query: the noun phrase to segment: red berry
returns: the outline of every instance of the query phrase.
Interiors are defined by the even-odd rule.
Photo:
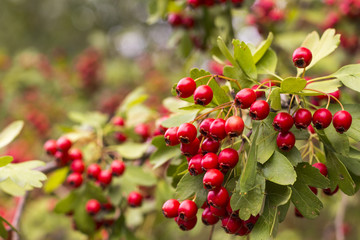
[[[292,117],[289,113],[283,112],[279,112],[275,117],[273,121],[273,126],[275,131],[277,131],[285,133],[289,131],[292,127],[294,123],[294,121]]]
[[[231,198],[230,198],[226,207],[226,210],[229,216],[236,217],[240,216],[239,215],[239,210],[233,211],[233,210],[230,203]]]
[[[293,147],[295,144],[295,137],[293,133],[291,132],[284,133],[280,132],[278,135],[276,140],[278,148],[282,150],[283,151],[290,151]]]
[[[91,215],[96,215],[101,209],[101,204],[95,199],[90,199],[86,204],[86,209],[87,213],[89,213]]]
[[[185,123],[180,125],[177,132],[177,136],[180,142],[183,143],[188,144],[194,141],[197,135],[197,131],[196,127],[192,124],[188,123]]]
[[[198,210],[197,206],[194,201],[188,200],[184,200],[179,206],[178,211],[178,215],[180,219],[188,220],[194,218],[196,215]]]
[[[46,141],[44,145],[44,149],[47,153],[48,154],[53,156],[57,151],[57,149],[56,140],[51,139],[47,141]]]
[[[71,160],[75,160],[80,159],[81,161],[83,157],[82,154],[81,150],[76,148],[72,148],[74,149],[70,149],[68,153],[69,156]]]
[[[198,104],[203,106],[207,105],[212,101],[213,97],[213,92],[211,88],[207,85],[202,85],[198,87],[197,87],[194,93],[194,98],[195,104]]]
[[[315,131],[312,125],[310,125],[308,126],[308,130],[311,134],[315,134]]]
[[[266,101],[262,100],[256,100],[250,107],[250,117],[254,120],[262,120],[266,118],[269,115],[270,109],[269,105]]]
[[[64,137],[60,137],[56,142],[57,149],[60,151],[66,152],[71,148],[72,144],[72,143],[68,138]]]
[[[83,180],[82,175],[80,173],[74,172],[75,173],[71,173],[67,178],[66,183],[75,188],[77,188],[82,185]]]
[[[318,162],[319,163],[314,163],[312,166],[318,169],[319,169],[320,173],[324,176],[326,177],[328,173],[328,171],[326,165],[322,163]]]
[[[84,172],[85,166],[82,160],[78,159],[76,160],[75,160],[71,163],[70,167],[73,172],[82,173]]]
[[[236,106],[242,108],[242,109],[246,109],[250,107],[256,100],[257,96],[254,90],[253,90],[249,88],[244,88],[237,93],[235,97],[235,102]]]
[[[293,53],[293,61],[294,65],[298,68],[306,68],[311,62],[312,58],[312,54],[310,50],[304,47],[298,47]]]
[[[224,119],[218,118],[219,119],[215,119],[210,126],[210,127],[209,131],[212,138],[216,140],[220,140],[224,139],[227,135],[225,129],[225,123],[226,123]]]
[[[165,120],[169,118],[169,115],[165,115],[167,116],[164,116],[159,119],[157,125],[158,123],[158,129],[162,135],[166,133],[165,132],[169,129],[165,127],[161,124],[165,121]]]
[[[194,80],[192,78],[188,77],[184,78],[182,78],[179,82],[176,87],[176,92],[178,97],[183,98],[187,98],[193,95],[196,88],[196,84]]]
[[[87,170],[87,174],[88,178],[95,179],[97,179],[101,171],[101,169],[99,165],[97,164],[92,164],[88,166]]]
[[[201,4],[201,0],[187,0],[187,4],[194,8],[196,8],[200,6]]]
[[[99,174],[97,178],[97,179],[102,186],[106,186],[111,183],[112,179],[112,174],[111,170],[102,170]]]
[[[134,191],[130,193],[129,194],[127,200],[127,201],[129,205],[129,206],[133,207],[137,207],[141,206],[143,198],[143,196],[139,193],[135,191]]]
[[[212,206],[217,208],[226,207],[229,201],[229,195],[227,190],[223,187],[219,188],[221,189],[216,190],[212,190],[208,192],[207,199],[208,204]]]
[[[303,218],[304,217],[296,207],[295,207],[294,211],[295,209],[295,216],[301,218]]]
[[[245,221],[243,221],[243,226],[247,228],[247,232],[246,234],[250,233],[251,232],[253,228],[260,216],[259,213],[257,216],[253,216],[251,215],[249,219]]]
[[[305,129],[311,124],[312,118],[311,112],[308,109],[300,108],[295,113],[293,117],[296,128],[301,129]]]
[[[335,113],[333,117],[333,125],[337,132],[341,133],[345,132],[350,128],[352,121],[352,117],[350,113],[346,111],[342,110]]]
[[[218,167],[218,156],[214,153],[210,153],[212,152],[208,153],[202,157],[201,164],[203,170],[206,171],[210,169],[217,169]]]
[[[119,160],[114,160],[111,164],[111,171],[113,176],[120,176],[124,173],[126,166],[124,162]]]
[[[254,85],[251,89],[255,91],[256,94],[256,98],[260,98],[265,96],[265,92],[258,90],[259,85]]]
[[[165,132],[164,136],[165,140],[167,146],[174,146],[179,144],[180,142],[177,136],[177,134],[179,127],[171,127]]]
[[[180,148],[181,151],[183,155],[185,155],[187,157],[193,156],[197,154],[199,150],[200,144],[200,142],[198,138],[194,138],[196,139],[192,142],[188,144],[181,143]]]
[[[340,90],[337,90],[337,91],[331,93],[329,94],[337,99],[341,99],[340,98],[341,93]],[[337,100],[333,100],[335,99],[331,97],[330,101],[332,102],[330,103],[335,103],[336,101]]]
[[[206,118],[208,119],[203,120],[199,126],[199,130],[201,134],[205,137],[207,137],[209,135],[210,127],[212,123],[215,119],[211,118]]]
[[[221,218],[223,218],[227,216],[227,214],[226,207],[216,208],[212,206],[210,206],[210,210],[214,217],[215,216]]]
[[[206,207],[208,208],[205,208],[202,214],[202,222],[206,225],[212,225],[216,224],[219,220],[219,217],[213,215],[210,209],[210,207]]]
[[[167,19],[169,24],[174,27],[178,27],[178,26],[182,25],[182,19],[181,15],[180,15],[176,13],[169,13],[168,15],[168,19]]]
[[[186,231],[190,230],[194,228],[197,222],[197,218],[196,216],[191,219],[186,220],[182,219],[179,217],[175,218],[175,220],[181,230]]]
[[[122,143],[126,141],[127,140],[127,136],[123,133],[119,132],[115,132],[114,135],[114,136],[118,143]]]
[[[58,166],[64,166],[69,163],[70,159],[69,154],[68,156],[68,152],[58,151],[54,154],[55,160]]]
[[[327,109],[323,108],[316,110],[314,114],[313,115],[313,120],[312,120],[314,125],[318,130],[326,128],[329,126],[332,120],[332,116],[331,112]]]
[[[195,23],[194,18],[190,17],[184,17],[183,20],[183,22],[182,22],[185,28],[189,29],[193,28]]]
[[[225,170],[226,171],[230,169],[235,167],[238,162],[239,158],[238,152],[234,149],[232,148],[226,148],[221,151],[218,157],[218,159],[219,165],[221,170]]]
[[[215,169],[209,169],[205,174],[203,178],[203,183],[205,188],[209,190],[219,189],[221,186],[223,182],[224,178],[224,176],[219,170]]]
[[[113,120],[111,120],[113,125],[118,126],[124,126],[125,122],[123,118],[119,116],[116,116],[111,119]]]
[[[223,219],[222,220],[222,227],[224,228],[225,232],[230,234],[234,234],[238,231],[243,227],[243,224],[241,219],[237,217],[227,217]]]
[[[309,185],[310,190],[316,195],[317,195],[318,191],[318,189],[314,187],[310,186]]]
[[[331,196],[335,194],[339,189],[339,188],[337,185],[336,187],[333,191],[329,188],[325,189],[323,189],[323,193],[329,196]]]
[[[205,154],[210,152],[214,153],[217,153],[220,146],[220,142],[211,138],[206,138],[203,142],[201,146],[202,153]]]
[[[241,135],[243,131],[244,127],[244,123],[242,118],[237,116],[230,116],[226,121],[225,126],[225,130],[228,136],[229,135],[231,137],[237,137]]]
[[[149,138],[150,134],[150,129],[148,125],[146,124],[141,123],[136,126],[134,130],[136,134],[137,133],[140,137],[141,136],[143,141],[147,140]]]
[[[165,217],[170,218],[174,218],[178,216],[178,209],[180,205],[180,204],[177,200],[173,199],[169,199],[164,203],[162,207],[162,211]]]
[[[198,154],[194,156],[190,159],[190,160],[188,164],[188,170],[192,176],[195,176],[199,174],[203,173],[202,164],[201,166],[202,158],[202,154]]]

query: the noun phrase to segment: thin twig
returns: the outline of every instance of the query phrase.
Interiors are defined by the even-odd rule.
[[[210,240],[212,240],[212,238],[214,230],[215,225],[212,225],[210,232],[209,239]]]
[[[22,215],[24,208],[27,197],[29,194],[28,190],[24,195],[25,196],[20,197],[20,199],[17,205],[16,210],[12,224],[14,228],[18,230],[19,232],[20,219]],[[12,240],[19,240],[20,238],[19,234],[17,232],[13,231],[12,234]]]

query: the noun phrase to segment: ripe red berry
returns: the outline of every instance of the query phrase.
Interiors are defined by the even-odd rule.
[[[58,166],[64,166],[69,163],[70,159],[69,154],[68,156],[68,152],[58,151],[54,154],[55,160]]]
[[[190,230],[194,228],[197,222],[197,218],[196,216],[191,219],[186,220],[182,219],[179,217],[175,218],[175,220],[181,230],[186,231]]]
[[[113,125],[118,126],[124,126],[125,122],[123,118],[119,116],[114,116],[111,121]]]
[[[232,208],[230,203],[231,197],[230,198],[226,207],[226,210],[229,216],[236,217],[240,216],[239,215],[239,210],[234,211]]]
[[[256,100],[257,96],[254,90],[253,90],[249,88],[244,88],[237,93],[235,97],[235,105],[240,108],[245,109],[249,108]]]
[[[341,93],[340,89],[339,91],[338,89],[337,91],[331,93],[329,94],[337,99],[340,99]],[[333,100],[335,99],[331,97],[330,101],[332,102],[330,103],[335,103],[336,101],[337,100]]]
[[[198,153],[200,146],[200,142],[198,138],[194,138],[196,139],[192,142],[188,144],[181,143],[180,148],[181,151],[183,155],[187,156],[185,157],[190,157],[196,155]]]
[[[299,129],[305,129],[311,124],[312,118],[311,112],[307,109],[301,108],[297,110],[293,116],[295,126]]]
[[[144,141],[148,139],[150,135],[150,129],[148,125],[146,124],[141,123],[136,126],[134,130],[136,134],[138,134],[142,139]]]
[[[139,193],[135,191],[134,191],[130,193],[129,194],[127,200],[127,201],[129,205],[129,206],[133,207],[137,207],[141,206],[143,198],[143,196]]]
[[[178,97],[183,98],[187,98],[193,95],[196,88],[196,85],[195,81],[191,78],[189,77],[185,77],[187,78],[182,78],[178,83],[176,87],[176,92]]]
[[[197,206],[194,201],[188,200],[184,200],[179,206],[178,211],[178,215],[180,219],[188,220],[194,218],[196,215],[198,210]]]
[[[174,13],[169,13],[168,15],[168,19],[167,19],[169,24],[174,27],[178,27],[178,26],[182,25],[182,16],[180,14]]]
[[[205,188],[209,190],[219,189],[221,186],[223,182],[224,178],[224,176],[219,170],[215,169],[209,169],[205,174],[203,178],[203,183]]]
[[[329,188],[325,189],[323,189],[323,193],[329,196],[331,196],[335,194],[339,189],[339,188],[337,185],[336,187],[333,191]]]
[[[215,119],[210,126],[210,127],[209,131],[212,138],[216,140],[220,140],[224,139],[227,135],[225,129],[225,123],[226,123],[224,119],[218,118],[219,119]]]
[[[119,160],[114,160],[111,164],[111,171],[113,176],[120,176],[124,173],[126,166],[124,162]]]
[[[87,177],[93,179],[97,179],[101,171],[101,169],[99,165],[94,163],[94,164],[89,165],[87,169]]]
[[[169,199],[164,203],[162,207],[162,211],[165,217],[170,218],[174,218],[178,216],[178,209],[180,205],[180,203],[175,199]]]
[[[308,130],[311,134],[315,134],[315,131],[312,125],[311,124],[308,126]]]
[[[295,216],[301,218],[303,218],[304,217],[296,207],[295,206],[294,212],[295,210]]]
[[[333,125],[337,132],[341,133],[345,132],[350,128],[352,121],[352,117],[350,113],[346,111],[342,110],[335,113],[333,117]]]
[[[118,143],[122,143],[126,141],[127,140],[127,136],[123,133],[121,132],[116,132],[115,131],[114,136]]]
[[[280,132],[277,137],[276,141],[278,148],[282,150],[283,151],[290,151],[293,147],[295,144],[295,137],[293,133],[291,132],[284,133]]]
[[[106,186],[111,183],[112,179],[112,174],[111,170],[102,170],[99,174],[97,178],[98,182],[103,186]]]
[[[213,92],[211,88],[207,85],[202,85],[198,87],[197,87],[194,93],[194,98],[195,104],[198,104],[203,106],[207,105],[212,101],[213,97]]]
[[[75,172],[80,173],[80,174],[84,172],[85,166],[82,160],[78,159],[76,160],[75,160],[71,163],[70,168],[73,172]]]
[[[323,108],[316,110],[314,114],[313,115],[313,121],[312,119],[315,128],[319,129],[318,130],[326,128],[329,126],[332,120],[332,116],[331,112],[327,109]]]
[[[265,96],[265,92],[258,90],[259,85],[254,85],[251,89],[255,91],[256,94],[256,98],[260,98]]]
[[[219,188],[221,189],[216,190],[212,190],[208,192],[207,199],[208,204],[212,206],[217,208],[226,207],[229,201],[229,195],[227,190],[223,187]]]
[[[56,140],[51,139],[47,141],[46,141],[44,145],[44,149],[47,153],[48,154],[53,156],[57,151],[57,149]]]
[[[187,0],[187,4],[194,8],[196,8],[200,6],[201,4],[201,0]]]
[[[221,151],[218,157],[218,159],[219,165],[221,170],[225,170],[226,171],[230,169],[235,167],[238,162],[239,158],[238,152],[234,149],[232,148],[226,148]]]
[[[317,195],[318,191],[318,189],[314,187],[310,186],[309,185],[310,190],[316,195]]]
[[[205,137],[207,137],[209,135],[210,127],[212,123],[215,119],[211,118],[206,118],[208,119],[203,120],[199,126],[199,130],[201,134]]]
[[[182,23],[183,24],[185,28],[189,29],[193,28],[195,23],[194,18],[190,17],[184,17]]]
[[[203,154],[210,153],[208,152],[217,153],[220,146],[220,142],[211,138],[207,138],[202,142],[201,149]]]
[[[224,228],[225,232],[230,234],[234,234],[238,231],[243,227],[243,224],[241,219],[237,217],[227,217],[223,219],[222,220],[222,227]]]
[[[80,159],[81,161],[83,157],[82,154],[81,150],[76,148],[72,148],[74,149],[70,149],[68,153],[69,156],[71,160],[75,160]]]
[[[77,188],[82,185],[83,180],[82,175],[80,173],[74,172],[75,173],[71,173],[67,178],[66,183],[75,188]]]
[[[197,135],[197,131],[196,127],[192,124],[188,123],[185,123],[180,125],[177,132],[177,136],[180,142],[183,143],[188,144],[194,141]]]
[[[192,176],[195,176],[199,174],[203,173],[202,164],[201,166],[202,158],[202,154],[198,154],[194,156],[190,159],[190,160],[188,164],[188,170]]]
[[[179,127],[171,127],[165,132],[164,136],[165,140],[167,146],[174,146],[180,143],[179,138],[178,140],[177,134]]]
[[[312,54],[310,50],[304,47],[298,47],[293,53],[293,61],[294,65],[298,68],[306,68],[311,62],[312,58]]]
[[[328,171],[326,165],[322,163],[318,162],[319,163],[314,163],[312,166],[318,169],[319,169],[320,173],[324,176],[326,177],[328,173]]]
[[[208,208],[205,208],[202,214],[202,222],[206,225],[212,225],[216,224],[219,220],[219,217],[213,215],[210,209],[210,207],[206,207]]]
[[[250,117],[254,120],[262,120],[264,119],[269,115],[270,109],[269,105],[266,101],[262,100],[256,100],[250,107]]]
[[[206,171],[210,169],[217,169],[218,167],[218,156],[214,153],[210,153],[212,152],[208,153],[202,157],[201,164],[203,170]]]
[[[91,215],[95,215],[101,210],[101,206],[100,202],[95,199],[90,199],[86,204],[86,209],[87,213],[89,213]]]
[[[275,131],[277,131],[285,133],[289,131],[292,127],[294,123],[294,121],[292,117],[289,113],[283,112],[279,112],[275,117],[272,124],[274,128]]]
[[[225,126],[225,130],[228,136],[229,135],[231,137],[237,137],[241,135],[243,131],[244,127],[244,123],[242,118],[238,116],[230,116],[226,121]]]
[[[247,232],[246,234],[250,233],[251,232],[253,228],[260,216],[259,214],[255,216],[253,216],[251,215],[249,219],[245,221],[243,221],[243,225],[247,228]]]
[[[72,143],[68,138],[64,137],[61,137],[56,141],[57,149],[60,151],[66,152],[71,148],[72,144]]]
[[[217,217],[222,218],[226,217],[227,215],[226,207],[216,208],[212,206],[210,206],[210,210],[213,215]]]

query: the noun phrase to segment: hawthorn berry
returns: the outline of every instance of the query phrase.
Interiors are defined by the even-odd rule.
[[[162,207],[162,211],[165,217],[170,218],[174,218],[178,216],[178,211],[180,204],[177,199],[169,199],[164,203]]]
[[[194,18],[190,17],[184,17],[182,23],[183,24],[185,28],[190,29],[194,27],[195,23]]]
[[[70,174],[69,175],[66,180],[67,184],[68,184],[73,187],[76,188],[77,188],[82,185],[83,180],[82,175],[79,173],[75,172]]]
[[[304,47],[298,47],[293,53],[293,61],[294,65],[298,68],[306,68],[311,62],[312,58],[312,54],[310,50]]]
[[[195,8],[199,7],[201,4],[202,0],[187,0],[187,4],[192,7]]]
[[[304,217],[296,207],[294,209],[295,215],[296,217],[303,218]]]
[[[216,190],[212,190],[208,192],[207,199],[208,204],[216,208],[226,207],[229,201],[229,194],[225,187],[221,187],[220,189]]]
[[[224,228],[225,232],[230,234],[234,234],[238,231],[243,227],[243,223],[241,219],[237,217],[227,217],[223,219],[222,218],[221,224],[222,222],[222,227]]]
[[[197,154],[199,150],[200,146],[200,140],[198,138],[194,138],[196,139],[192,142],[188,144],[181,143],[180,148],[181,151],[183,155],[185,155],[187,157],[193,156]]]
[[[68,156],[68,152],[58,151],[54,154],[55,160],[58,166],[64,166],[69,163],[70,159],[69,154]]]
[[[343,110],[335,113],[333,117],[333,125],[337,132],[341,133],[345,132],[350,128],[352,121],[352,117],[350,113],[344,110]]]
[[[226,207],[216,208],[212,206],[209,207],[212,214],[217,217],[222,218],[226,217],[228,215],[227,212]]]
[[[245,109],[249,108],[256,100],[257,96],[254,90],[249,88],[244,88],[237,93],[235,97],[235,105],[240,108]]]
[[[328,173],[328,171],[326,165],[322,163],[318,162],[319,163],[314,163],[312,166],[318,169],[319,169],[320,173],[324,176],[326,177]]]
[[[179,127],[171,127],[169,128],[168,128],[164,135],[165,141],[167,146],[174,146],[179,144],[180,142],[177,136],[177,134]]]
[[[207,137],[209,135],[210,127],[212,123],[215,119],[211,118],[207,118],[203,120],[199,126],[199,130],[201,134],[205,137]]]
[[[204,171],[206,171],[210,169],[218,169],[219,165],[218,162],[218,156],[214,153],[211,152],[206,154],[202,157],[201,164],[201,166]]]
[[[148,125],[146,124],[142,123],[135,126],[134,132],[135,130],[135,133],[139,135],[142,139],[144,141],[148,139],[150,135],[150,129]]]
[[[225,129],[225,120],[220,118],[218,118],[213,121],[210,126],[209,132],[212,138],[216,140],[220,140],[224,139],[227,135]]]
[[[250,107],[250,113],[249,111],[250,117],[254,120],[262,120],[266,118],[269,114],[270,110],[269,104],[266,101],[262,100],[256,100]]]
[[[101,210],[101,206],[100,202],[95,199],[91,199],[87,201],[86,205],[86,209],[87,213],[91,215],[95,215]]]
[[[198,87],[197,87],[194,93],[194,98],[195,104],[198,104],[203,106],[207,105],[212,101],[213,97],[213,92],[210,86],[206,85],[202,85]]]
[[[180,203],[178,210],[178,217],[181,219],[188,220],[194,218],[196,215],[198,210],[197,206],[194,201],[188,200],[184,200],[184,201]]]
[[[170,25],[174,27],[178,27],[178,26],[182,25],[182,16],[180,14],[174,13],[170,13],[168,14],[168,18],[167,20]]]
[[[311,134],[315,134],[315,131],[312,125],[311,124],[308,126],[308,130]]]
[[[51,139],[47,141],[46,141],[44,145],[44,150],[48,153],[46,154],[51,155],[53,156],[57,151],[57,147],[56,140]]]
[[[197,135],[197,130],[195,126],[193,124],[189,123],[185,123],[180,125],[177,132],[177,136],[180,142],[183,143],[188,144],[194,141]]]
[[[295,144],[296,139],[295,138],[294,134],[291,132],[284,133],[280,132],[277,137],[276,141],[278,148],[282,150],[283,151],[290,151],[293,147]]]
[[[299,129],[305,129],[311,124],[312,118],[311,112],[307,109],[301,108],[297,110],[293,116],[295,126]]]
[[[188,170],[190,174],[190,175],[195,176],[199,174],[203,173],[202,162],[202,154],[198,154],[194,156],[190,159],[190,160],[188,164]]]
[[[60,137],[56,142],[57,149],[60,151],[66,152],[71,148],[72,144],[72,143],[68,138],[64,137]]]
[[[254,85],[251,89],[255,91],[256,94],[256,98],[260,98],[265,96],[265,92],[258,90],[259,85]]]
[[[243,225],[247,228],[248,232],[247,230],[247,234],[250,233],[258,220],[260,216],[259,214],[255,216],[251,215],[249,219],[245,221],[243,221]]]
[[[101,171],[101,169],[99,165],[94,163],[94,164],[89,165],[87,168],[87,177],[93,179],[97,179]]]
[[[71,163],[70,168],[73,171],[71,172],[76,172],[81,174],[82,173],[84,172],[85,166],[82,160],[78,159],[76,160],[75,160]]]
[[[223,182],[224,178],[224,176],[219,170],[215,169],[209,169],[205,174],[203,178],[203,183],[205,188],[209,190],[219,189],[221,186]]]
[[[314,114],[313,115],[313,121],[312,119],[315,128],[319,129],[318,130],[326,128],[329,126],[332,120],[332,116],[331,112],[327,109],[323,108],[319,108],[321,109],[316,110]]]
[[[80,159],[81,161],[83,157],[82,154],[81,150],[76,148],[72,148],[74,149],[70,149],[68,152],[68,154],[71,160],[75,160]]]
[[[219,220],[219,217],[213,215],[213,214],[210,209],[210,207],[206,207],[208,208],[205,208],[202,214],[202,222],[206,225],[212,225],[216,224]]]
[[[106,186],[110,184],[112,180],[112,174],[111,170],[102,170],[99,174],[97,178],[98,182],[103,186]]]
[[[143,197],[139,192],[133,191],[134,192],[130,192],[128,196],[127,201],[130,207],[135,207],[133,208],[141,206],[143,198]]]
[[[110,166],[111,170],[113,176],[121,176],[124,172],[126,168],[126,166],[124,162],[119,160],[116,160],[112,161],[112,162]]]
[[[318,189],[314,187],[310,186],[309,185],[310,190],[316,195],[317,195],[318,191]]]
[[[232,116],[228,118],[225,123],[225,133],[231,137],[237,137],[241,135],[243,131],[244,127],[244,123],[242,118],[238,116]]]
[[[335,194],[339,189],[339,188],[337,185],[336,188],[333,190],[329,189],[331,188],[323,189],[323,193],[329,196],[331,196]]]
[[[292,127],[294,123],[294,121],[292,117],[289,113],[283,112],[279,112],[275,117],[272,124],[274,128],[275,131],[277,131],[285,133],[289,131]]]
[[[196,84],[194,80],[193,79],[189,77],[184,77],[186,78],[182,78],[178,83],[176,87],[176,92],[178,97],[183,98],[187,98],[193,95],[196,88]]]
[[[123,118],[119,116],[114,116],[111,121],[113,125],[118,126],[124,126],[125,122]]]
[[[190,230],[194,228],[197,222],[197,218],[196,216],[191,219],[186,220],[179,218],[181,217],[176,217],[175,220],[181,230],[186,231]]]
[[[224,149],[219,153],[218,160],[219,165],[221,170],[225,170],[226,171],[230,169],[235,167],[238,162],[239,158],[238,152],[235,149],[231,148],[227,148],[225,149]]]
[[[201,149],[203,154],[210,153],[208,152],[217,153],[220,146],[220,142],[210,137],[211,138],[207,138],[202,142]]]
[[[114,135],[115,138],[118,143],[122,143],[126,141],[127,139],[127,137],[124,133],[120,132],[115,132]]]

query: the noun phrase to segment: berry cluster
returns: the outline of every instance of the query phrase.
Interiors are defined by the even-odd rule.
[[[263,27],[269,26],[269,24],[272,24],[280,22],[285,19],[285,14],[283,9],[278,7],[276,1],[274,0],[260,0],[255,2],[251,9],[252,13],[247,16],[247,22],[252,25],[257,25],[258,27],[261,32]]]
[[[125,126],[125,121],[122,117],[118,116],[114,116],[111,121],[113,125],[119,129],[119,131],[115,131],[114,136],[115,139],[117,143],[122,143],[126,142],[127,138],[127,134],[123,131]],[[144,123],[139,123],[141,124],[136,125],[134,129],[133,128],[134,133],[140,137],[140,142],[145,142],[150,136],[151,138],[151,132],[150,127],[148,124]],[[159,127],[160,134],[164,134],[164,130]]]

